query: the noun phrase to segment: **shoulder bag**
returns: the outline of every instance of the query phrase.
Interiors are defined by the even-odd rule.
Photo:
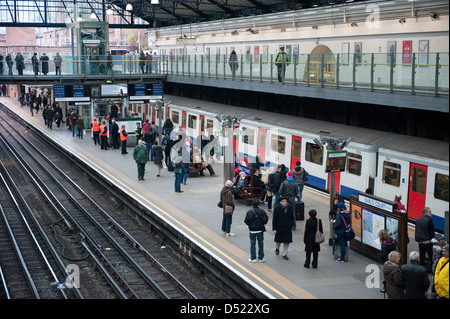
[[[341,218],[342,218],[346,228],[345,229],[345,234],[344,232],[345,240],[348,241],[353,240],[355,237],[355,233],[353,229],[349,226],[348,227],[345,221],[345,219],[341,214]]]
[[[325,240],[324,234],[320,231],[319,227],[320,219],[317,219],[317,228],[315,236],[315,243],[320,244],[324,242]]]

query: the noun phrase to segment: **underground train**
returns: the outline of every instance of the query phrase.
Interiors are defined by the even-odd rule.
[[[422,215],[422,209],[429,206],[432,210],[434,225],[437,230],[444,231],[444,216],[449,207],[449,144],[445,142],[384,132],[269,112],[191,99],[182,97],[165,95],[166,105],[159,120],[155,106],[149,103],[142,111],[142,119],[148,119],[160,126],[169,116],[174,125],[174,131],[181,130],[195,142],[201,133],[205,132],[207,136],[213,134],[217,137],[221,147],[227,146],[227,138],[223,136],[224,128],[217,118],[218,114],[233,115],[243,118],[236,125],[233,138],[236,162],[242,163],[244,159],[250,163],[258,156],[266,167],[284,164],[288,170],[294,169],[296,161],[300,161],[309,174],[307,185],[324,191],[330,191],[331,174],[326,172],[327,159],[330,152],[324,144],[319,146],[321,140],[333,139],[346,142],[340,144],[347,153],[344,160],[343,171],[335,173],[335,192],[346,198],[371,187],[375,196],[392,200],[396,194],[400,194],[407,209],[409,220],[413,221]]]

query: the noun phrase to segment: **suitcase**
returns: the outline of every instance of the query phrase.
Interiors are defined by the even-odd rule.
[[[304,220],[304,202],[295,202],[295,219],[298,220]]]

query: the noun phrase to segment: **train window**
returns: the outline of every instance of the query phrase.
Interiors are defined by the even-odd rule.
[[[266,141],[266,134],[267,134],[266,130],[261,130],[263,129],[259,130],[258,147],[258,148],[262,148],[265,149]]]
[[[200,117],[200,131],[204,131],[205,125],[205,117],[203,116],[204,117]]]
[[[243,135],[243,143],[253,145],[254,143],[254,131],[255,130],[251,129],[245,127],[242,127]]]
[[[347,155],[347,172],[352,174],[359,175],[360,177],[361,173],[362,161],[362,156],[358,154],[352,153],[349,152]]]
[[[425,193],[426,183],[426,171],[427,170],[416,167],[414,167],[412,172],[411,183],[411,190],[415,192],[420,194],[424,194]]]
[[[271,134],[271,151],[277,152],[281,154],[285,154],[286,137],[284,136]]]
[[[449,202],[449,175],[447,175],[436,173],[435,177],[435,181],[434,194],[435,198]]]
[[[307,161],[321,165],[323,164],[323,147],[320,147],[314,143],[310,143],[306,142],[305,160]]]
[[[212,133],[213,127],[214,125],[213,120],[209,119],[207,119],[206,124],[206,129],[207,131],[211,131]]]
[[[187,122],[186,117],[186,112],[183,112],[182,115],[182,127],[186,127],[186,120]]]
[[[299,139],[294,139],[293,142],[292,157],[294,158],[298,158],[298,160],[301,156],[301,140]]]
[[[196,126],[197,116],[193,115],[189,115],[188,120],[188,127],[191,128],[196,128]]]
[[[179,124],[179,112],[177,111],[172,111],[172,122],[176,124]]]
[[[383,183],[384,183],[399,187],[400,185],[400,181],[401,165],[399,164],[394,163],[386,161],[384,161],[383,166]]]

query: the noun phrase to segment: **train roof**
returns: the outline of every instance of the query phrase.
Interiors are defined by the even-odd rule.
[[[352,143],[356,143],[364,145],[367,147],[372,147],[377,151],[379,146],[389,149],[396,150],[400,152],[425,156],[445,161],[449,161],[448,143],[440,141],[421,138],[380,131],[318,120],[299,117],[278,113],[240,107],[176,96],[169,95],[165,95],[165,99],[171,101],[174,106],[182,106],[199,111],[201,110],[215,114],[221,113],[237,115],[246,114],[243,124],[248,121],[255,122],[264,127],[270,128],[272,126],[281,127],[286,131],[294,131],[304,132],[312,137],[320,135],[344,138],[353,137],[352,141],[349,147],[352,147]]]

